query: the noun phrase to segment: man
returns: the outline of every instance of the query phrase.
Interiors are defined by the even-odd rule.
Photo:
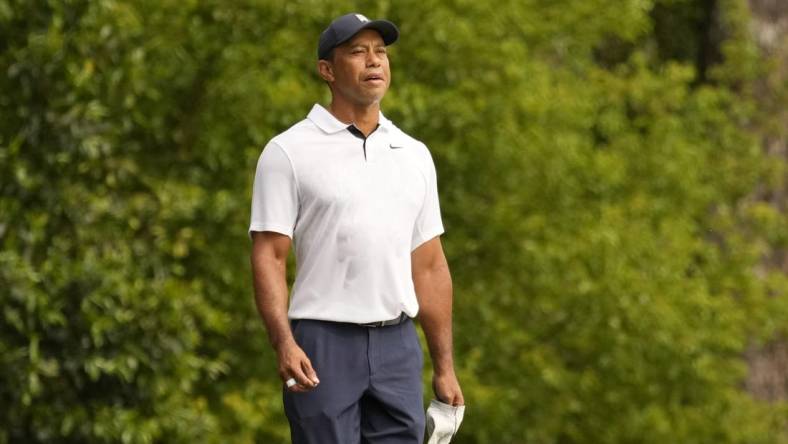
[[[453,366],[451,316],[453,287],[439,237],[443,232],[433,160],[425,145],[402,132],[379,111],[391,79],[387,49],[400,36],[395,24],[385,20],[371,21],[359,14],[348,14],[334,20],[318,39],[318,70],[333,94],[328,108],[315,104],[307,118],[275,137],[265,146],[259,160],[254,183],[250,235],[253,240],[252,263],[257,306],[277,355],[285,409],[294,443],[422,443],[425,428],[421,379],[423,356],[412,318],[418,314],[434,364],[433,389],[438,400],[456,407],[465,403]],[[297,270],[289,307],[285,270],[291,239],[295,246]]]

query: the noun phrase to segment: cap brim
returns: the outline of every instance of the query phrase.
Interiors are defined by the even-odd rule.
[[[385,20],[372,20],[362,24],[351,33],[337,42],[334,47],[338,46],[345,43],[350,40],[359,32],[365,29],[372,29],[377,31],[381,36],[384,42],[387,46],[396,42],[399,36],[399,30],[392,22]]]
[[[373,29],[379,32],[383,39],[385,45],[390,45],[397,41],[399,34],[399,30],[392,22],[385,20],[374,20],[364,24],[356,33],[364,29]]]

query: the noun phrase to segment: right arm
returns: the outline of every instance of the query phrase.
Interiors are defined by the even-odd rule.
[[[287,315],[288,293],[286,278],[286,263],[291,243],[290,236],[269,231],[251,233],[253,242],[251,257],[256,306],[268,333],[269,340],[278,357],[278,372],[283,381],[294,377],[298,384],[287,389],[294,392],[302,392],[310,390],[316,386],[319,381],[310,361],[302,349],[297,345],[291,331]]]

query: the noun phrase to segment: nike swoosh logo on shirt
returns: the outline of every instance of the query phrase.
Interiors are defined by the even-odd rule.
[[[393,149],[400,149],[405,147],[402,146],[395,146],[390,144],[390,148]]]

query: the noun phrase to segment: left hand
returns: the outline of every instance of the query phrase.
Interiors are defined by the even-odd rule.
[[[465,404],[463,395],[456,376],[453,370],[442,374],[434,374],[433,377],[432,384],[433,390],[437,399],[442,402],[454,406],[460,406]]]

